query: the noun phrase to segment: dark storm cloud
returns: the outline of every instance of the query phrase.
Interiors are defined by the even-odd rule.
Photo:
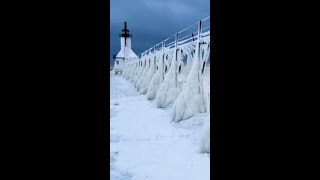
[[[132,40],[132,50],[138,55],[145,50],[158,43],[177,32],[210,15],[210,0],[111,0],[110,7],[110,53],[111,51],[110,61],[113,65],[113,60],[112,55],[118,53],[120,49],[120,39],[119,35],[124,26],[123,24],[126,20],[128,28],[133,35]]]

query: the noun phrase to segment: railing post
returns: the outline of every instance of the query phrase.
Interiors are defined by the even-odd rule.
[[[156,58],[156,46],[154,46],[154,61],[155,65],[157,65]]]
[[[200,63],[200,44],[201,32],[201,28],[202,24],[201,20],[199,21],[198,30],[197,44],[196,48],[198,48],[198,52],[197,56]]]
[[[202,24],[201,19],[198,26],[198,40],[200,41],[201,36]]]
[[[161,72],[160,70],[162,78],[162,83],[164,79],[164,74],[163,70],[164,66],[165,54],[165,41],[163,41],[162,44],[162,62],[161,67],[159,65],[159,70],[161,68]]]
[[[178,33],[176,33],[175,40],[175,64],[174,69],[175,67],[175,83],[176,87],[178,86],[177,83],[178,85],[177,79],[177,75],[178,75],[177,71],[177,67],[178,53]],[[172,63],[173,65],[173,62]]]
[[[175,47],[177,51],[178,45],[178,33],[176,33],[175,40]]]
[[[164,54],[165,42],[166,41],[163,41],[162,44],[162,51]]]
[[[197,70],[199,71],[201,66],[201,57],[200,59],[201,55],[200,41],[201,37],[201,29],[202,23],[200,19],[198,27],[198,35],[197,44],[196,48],[199,48],[195,51],[198,52],[196,56],[197,56],[197,60],[198,62],[196,63],[199,63],[199,69]],[[201,81],[200,74],[199,72],[198,73],[198,80],[199,82]],[[199,87],[199,91],[200,93],[202,89],[201,84],[202,83],[200,83]]]

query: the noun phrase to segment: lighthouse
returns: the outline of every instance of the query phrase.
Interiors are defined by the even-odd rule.
[[[138,58],[138,56],[132,51],[131,46],[131,42],[132,34],[130,34],[128,29],[127,28],[127,24],[128,23],[124,22],[124,28],[119,36],[120,36],[121,45],[121,49],[120,50],[116,56],[114,56],[115,61],[114,64],[114,73],[116,74],[120,73],[121,74],[125,65],[126,62],[136,58]]]

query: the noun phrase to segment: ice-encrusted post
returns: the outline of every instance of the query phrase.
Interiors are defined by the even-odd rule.
[[[205,112],[205,107],[202,89],[201,91],[202,86],[200,78],[201,72],[201,67],[200,63],[201,59],[201,50],[200,46],[201,34],[201,20],[198,25],[198,33],[196,45],[196,49],[194,57],[194,63],[193,61],[192,67],[189,74],[188,75],[186,82],[182,90],[174,104],[172,114],[172,121],[177,122],[189,118],[198,113],[201,113]]]
[[[157,60],[156,47],[155,45],[154,48],[154,62],[156,67],[158,65]]]
[[[164,79],[163,67],[165,58],[165,41],[163,41],[162,44],[162,57],[161,61],[162,59],[161,67],[162,71],[161,72],[162,74],[161,75],[162,83]],[[160,62],[159,65],[160,67]]]
[[[164,108],[173,103],[176,99],[181,89],[178,85],[178,70],[177,65],[178,67],[178,61],[180,61],[182,57],[181,54],[180,50],[178,46],[178,32],[175,37],[175,41],[174,54],[173,58],[171,62],[171,65],[167,74],[164,79],[164,81],[161,85],[158,93],[156,97],[156,104],[158,108]]]
[[[195,51],[194,50],[193,46],[190,47],[190,46],[186,48],[186,53],[188,57],[187,58],[187,67],[186,67],[189,73],[191,68],[192,66],[193,61],[192,63],[192,61],[194,54],[191,54]]]
[[[163,83],[164,79],[164,66],[165,48],[165,41],[163,41],[162,44],[162,59],[160,59],[158,64],[156,66],[159,68],[157,69],[155,74],[152,78],[148,87],[147,92],[147,99],[149,100],[153,100],[156,96],[161,84]]]
[[[180,34],[176,33],[175,40],[175,65],[176,67],[177,66],[178,58],[178,52],[176,51],[180,50],[178,48],[178,35]],[[177,77],[178,77],[177,69],[175,66],[175,83],[175,87],[179,86],[177,85],[178,83]]]
[[[146,79],[146,78],[150,78],[146,76],[151,74],[149,72],[149,71],[151,67],[151,61],[150,63],[151,59],[149,58],[145,58],[145,61],[144,62],[146,67],[144,68],[143,72],[138,81],[137,86],[138,91],[140,91],[141,92],[144,87],[144,84],[143,84]],[[145,92],[141,93],[144,94],[145,94]],[[151,80],[147,81],[150,82],[150,81]],[[152,73],[151,75],[153,75]]]
[[[143,78],[143,80],[141,84],[140,94],[146,94],[147,92],[147,90],[151,80],[153,77],[156,71],[156,67],[155,69],[156,63],[156,56],[154,56],[154,59],[149,59],[150,63],[150,68],[149,68],[147,73],[146,74]]]
[[[134,79],[134,87],[137,88],[138,91],[139,89],[138,85],[140,80],[142,76],[145,71],[146,67],[147,68],[146,64],[146,60],[150,58],[150,56],[147,58],[141,58],[139,61],[139,68]]]

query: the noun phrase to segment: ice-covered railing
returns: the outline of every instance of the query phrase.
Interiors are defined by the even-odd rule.
[[[139,58],[137,59],[131,59],[125,62],[128,64],[131,64],[141,60],[142,57],[150,54],[156,52],[160,53],[164,48],[164,51],[173,50],[175,47],[194,43],[192,42],[197,42],[198,38],[202,39],[206,39],[206,41],[210,41],[210,16],[209,16],[193,24],[176,33],[156,44],[152,46],[140,54]],[[200,32],[200,36],[199,37],[199,32]]]
[[[163,108],[173,103],[177,104],[176,100],[180,101],[177,106],[184,106],[177,109],[193,108],[188,106],[195,103],[199,105],[197,109],[190,112],[187,109],[186,113],[179,113],[180,111],[174,113],[173,118],[176,122],[193,116],[195,113],[208,112],[207,104],[207,100],[202,100],[201,96],[208,96],[208,91],[204,92],[203,79],[203,75],[205,71],[206,64],[210,56],[210,16],[209,16],[183,29],[158,43],[141,53],[139,58],[126,60],[123,76],[130,80],[141,94],[147,94],[147,98],[151,100],[155,99],[157,107]],[[192,100],[190,94],[195,94],[192,97],[198,97]],[[181,94],[185,94],[190,97],[181,96]],[[202,105],[204,101],[204,107]]]

